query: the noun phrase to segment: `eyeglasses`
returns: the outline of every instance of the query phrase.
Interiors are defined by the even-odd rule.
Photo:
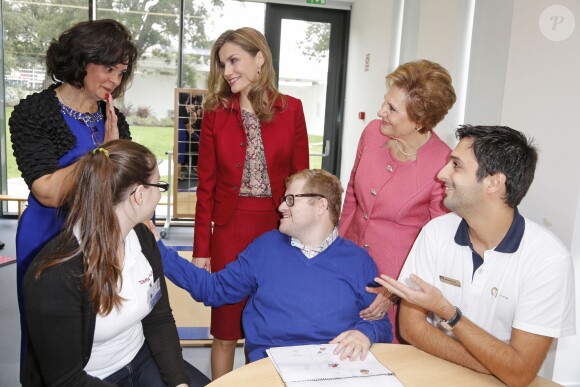
[[[141,184],[147,186],[151,186],[158,187],[162,193],[168,191],[169,187],[170,184],[166,182],[161,181],[158,183],[143,183]]]
[[[92,123],[83,120],[88,128],[90,129],[91,133],[91,137],[94,145],[98,147],[99,146],[103,143],[104,139],[103,139],[101,134],[98,130],[96,123]]]
[[[325,196],[321,194],[309,193],[305,194],[289,194],[281,197],[280,200],[281,203],[286,203],[287,207],[292,207],[294,204],[296,196],[297,197],[312,197],[325,198]]]
[[[61,111],[69,116],[74,118],[82,122],[87,126],[91,133],[91,138],[95,146],[99,147],[104,141],[103,135],[99,131],[97,126],[98,122],[103,120],[103,116],[100,107],[98,107],[96,113],[80,113],[65,105],[59,101],[61,107]]]
[[[141,183],[141,185],[148,186],[158,187],[160,190],[160,192],[164,192],[168,191],[170,184],[166,182],[161,181],[158,183]],[[137,188],[135,188],[131,193],[132,196],[136,191]]]
[[[73,112],[76,113],[75,117],[84,123],[89,129],[91,133],[91,137],[94,145],[98,148],[104,141],[103,135],[99,131],[97,125],[98,121],[103,119],[101,112],[99,107],[96,113],[90,114],[92,113],[83,113]]]

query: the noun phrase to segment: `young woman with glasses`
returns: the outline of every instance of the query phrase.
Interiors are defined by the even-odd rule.
[[[170,308],[160,255],[154,236],[142,222],[149,220],[168,184],[160,181],[155,155],[143,146],[127,140],[113,140],[91,151],[77,162],[69,179],[76,189],[67,191],[62,204],[68,208],[68,214],[62,231],[41,250],[26,273],[23,284],[24,303],[28,324],[28,341],[23,370],[23,385],[93,386],[104,385],[153,387],[170,386],[204,386],[210,380],[183,360],[176,327]]]

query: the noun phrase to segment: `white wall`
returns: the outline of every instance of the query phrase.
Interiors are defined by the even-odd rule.
[[[540,150],[540,159],[534,183],[520,208],[524,215],[552,230],[570,249],[575,261],[577,290],[580,285],[580,173],[576,170],[580,163],[580,130],[576,116],[580,106],[578,91],[580,85],[580,2],[576,0],[561,0],[557,3],[570,9],[576,20],[576,29],[567,40],[556,42],[545,38],[539,28],[540,16],[546,7],[555,4],[550,0],[495,0],[473,1],[455,0],[356,0],[352,7],[345,109],[341,180],[346,187],[354,160],[357,143],[363,128],[374,117],[385,92],[384,76],[390,71],[389,64],[400,55],[400,63],[415,59],[424,58],[439,62],[451,72],[458,95],[462,98],[436,130],[450,146],[454,145],[453,131],[458,123],[507,125],[532,136]],[[554,367],[546,370],[546,377],[552,374],[555,381],[568,385],[580,386],[580,335],[558,340]],[[396,9],[403,6],[405,10],[400,52],[393,48],[392,38],[398,33]],[[364,72],[364,55],[371,53],[370,71]],[[368,117],[364,122],[356,119],[358,111],[365,111]],[[580,295],[577,291],[577,308],[580,312]],[[470,38],[471,46],[465,45],[466,36]],[[580,313],[576,328],[580,334]]]
[[[556,233],[569,248],[571,245],[576,203],[580,181],[580,173],[575,173],[573,166],[580,164],[580,153],[577,149],[580,142],[580,133],[577,116],[580,103],[578,92],[580,85],[580,28],[567,40],[560,42],[553,42],[544,37],[538,27],[538,20],[543,10],[554,2],[549,0],[521,1],[515,1],[512,23],[513,22],[504,93],[502,121],[505,125],[512,126],[534,137],[541,151],[539,164],[535,180],[522,208],[528,216],[542,223]],[[559,4],[566,5],[578,15],[580,24],[580,3],[575,0],[559,1]]]
[[[580,83],[580,25],[580,2],[573,0],[562,0],[557,3],[568,7],[576,17],[576,31],[566,40],[558,42],[548,40],[540,30],[538,21],[543,11],[555,2],[548,0],[529,1],[519,0],[514,2],[511,38],[504,93],[502,124],[514,127],[534,137],[541,153],[534,183],[520,208],[524,214],[555,232],[570,249],[576,243],[574,251],[576,270],[580,269],[580,253],[577,246],[580,235],[580,218],[578,214],[580,177],[577,167],[580,163],[580,153],[577,149],[580,144],[580,133],[577,116],[580,105],[578,90]],[[569,385],[580,385],[580,335],[559,341],[554,377],[557,381]],[[579,323],[576,331],[580,333]]]
[[[358,140],[362,131],[368,122],[375,118],[386,91],[385,76],[401,63],[421,58],[428,59],[439,63],[451,72],[458,99],[465,98],[463,77],[467,70],[467,64],[460,59],[467,48],[464,43],[466,33],[469,1],[461,0],[439,0],[435,2],[427,0],[406,0],[370,1],[356,1],[352,7],[346,92],[341,173],[341,180],[346,187],[355,156]],[[454,130],[463,120],[459,100],[445,118],[435,129],[441,138],[453,147],[454,141]],[[391,39],[398,34],[402,26],[401,53],[391,48],[394,44]],[[404,7],[403,26],[398,25],[397,9]],[[370,71],[364,71],[364,60],[367,53],[371,54]],[[364,121],[358,120],[357,115],[361,110],[367,114]],[[400,59],[392,66],[394,55]]]
[[[580,355],[580,318],[580,257],[580,191],[576,203],[576,210],[574,211],[575,219],[573,231],[571,252],[574,260],[576,290],[577,332],[576,336],[564,338],[559,340],[556,355],[556,359],[554,371],[555,380],[565,385],[579,387],[580,385],[580,372],[578,362]]]
[[[130,102],[135,109],[139,107],[147,107],[151,108],[152,114],[159,118],[171,117],[170,112],[174,110],[175,100],[176,75],[170,75],[156,74],[152,76],[137,71],[133,78],[131,87],[126,91],[125,100]]]
[[[396,0],[365,0],[356,2],[353,6],[351,12],[346,88],[341,169],[340,175],[343,186],[346,186],[355,159],[357,144],[363,129],[372,119],[377,118],[377,113],[386,92],[385,77],[389,71],[388,67],[391,48],[390,38],[393,15],[393,7]],[[365,55],[370,53],[370,61],[369,70],[365,71]],[[366,116],[365,120],[358,120],[358,112],[365,112]]]

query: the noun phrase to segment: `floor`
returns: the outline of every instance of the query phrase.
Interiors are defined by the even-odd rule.
[[[19,315],[16,294],[16,264],[9,264],[0,268],[0,387],[13,387],[21,385],[18,381],[20,336]],[[184,358],[209,377],[211,377],[210,364],[210,349],[206,347],[187,347],[183,349]],[[5,249],[0,250],[0,255],[15,257],[15,251],[14,242],[17,224],[17,219],[0,218],[0,240],[6,243]],[[193,231],[192,227],[183,227],[171,226],[164,241],[167,245],[178,246],[184,246],[191,245]],[[243,348],[237,347],[234,368],[242,366],[244,362]]]

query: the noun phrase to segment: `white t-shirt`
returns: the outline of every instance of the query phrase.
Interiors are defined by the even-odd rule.
[[[90,375],[103,379],[117,371],[133,360],[145,341],[141,320],[150,313],[148,291],[153,283],[153,270],[147,259],[142,253],[140,244],[136,232],[132,229],[125,240],[125,257],[122,275],[122,287],[119,294],[123,300],[120,309],[115,308],[106,317],[97,314],[93,345],[90,359],[84,370]]]
[[[409,286],[414,286],[408,278],[413,273],[441,290],[445,298],[452,304],[459,307],[467,318],[486,331],[504,342],[510,342],[512,328],[544,336],[559,337],[575,334],[574,270],[570,254],[556,236],[536,223],[522,217],[516,212],[516,219],[505,238],[496,249],[485,251],[482,264],[474,274],[471,248],[455,242],[467,231],[466,223],[458,216],[452,213],[437,218],[429,222],[420,233],[399,276],[399,280]],[[427,320],[437,327],[440,318],[430,313]],[[507,245],[512,246],[510,252],[500,252],[498,247]],[[514,226],[516,222],[520,225],[519,230]]]

